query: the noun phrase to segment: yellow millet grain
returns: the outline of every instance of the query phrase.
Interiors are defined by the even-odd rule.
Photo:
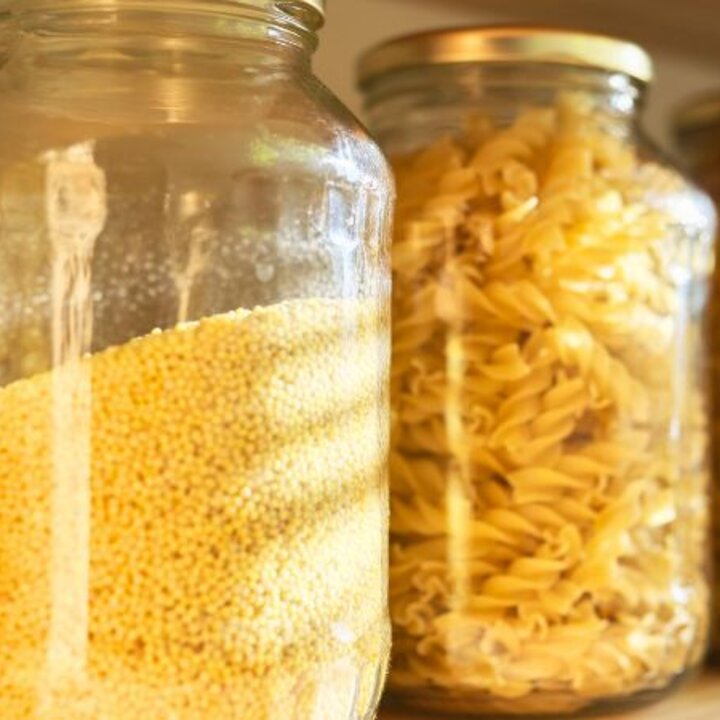
[[[77,608],[79,622],[86,611],[88,634],[80,650],[49,646],[78,629],[58,612],[58,598],[53,596],[53,472],[59,464],[78,461],[53,443],[53,390],[52,372],[16,382],[0,391],[0,720],[223,720],[281,720],[362,718],[371,711],[389,644],[385,605],[386,459],[384,331],[372,306],[333,300],[298,300],[252,311],[234,312],[145,337],[87,358],[79,368],[91,375],[89,559],[88,608]],[[61,616],[69,627],[50,631]]]

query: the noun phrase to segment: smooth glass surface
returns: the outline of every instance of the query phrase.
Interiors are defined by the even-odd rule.
[[[312,16],[283,14],[274,3],[172,3],[120,3],[69,3],[47,12],[21,12],[24,33],[3,73],[0,103],[0,456],[0,719],[5,720],[289,720],[360,720],[374,716],[390,645],[386,607],[389,279],[386,242],[392,186],[383,156],[346,111],[311,75]]]

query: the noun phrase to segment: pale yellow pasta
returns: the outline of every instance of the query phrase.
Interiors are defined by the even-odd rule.
[[[583,97],[561,97],[554,108],[529,109],[509,127],[494,129],[487,119],[475,119],[464,134],[443,138],[427,149],[395,159],[399,196],[393,257],[394,283],[391,607],[396,639],[390,686],[395,693],[424,693],[423,706],[476,711],[562,713],[610,698],[663,687],[701,659],[708,628],[708,587],[705,569],[707,522],[706,413],[700,378],[691,361],[701,341],[676,274],[682,249],[671,219],[645,198],[648,182],[666,188],[679,181],[643,164],[623,140],[608,133],[599,114]]]

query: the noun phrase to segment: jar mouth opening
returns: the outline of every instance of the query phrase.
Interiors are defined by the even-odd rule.
[[[418,33],[399,37],[372,48],[361,57],[358,67],[359,86],[363,89],[379,76],[398,70],[448,64],[540,64],[571,66],[624,74],[641,83],[649,83],[654,75],[651,57],[640,46],[632,42],[610,36],[566,28],[520,25],[499,25],[454,28]]]

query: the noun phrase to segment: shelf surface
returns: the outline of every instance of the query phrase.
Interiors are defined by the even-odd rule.
[[[594,716],[594,720],[720,720],[720,667],[706,671],[701,677],[689,682],[672,695],[657,703],[641,710],[613,715]],[[428,720],[428,716],[416,716],[381,710],[377,720]],[[434,715],[432,720],[454,720],[453,716],[441,717]]]

